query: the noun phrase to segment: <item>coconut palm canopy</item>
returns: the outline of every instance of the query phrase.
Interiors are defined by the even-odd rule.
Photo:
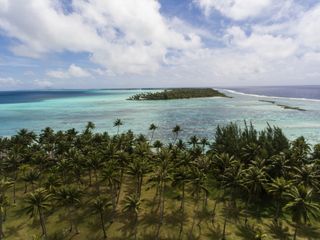
[[[151,131],[150,136],[136,135],[131,131],[123,132],[119,127],[124,123],[118,119],[113,123],[119,132],[112,136],[107,133],[94,133],[95,125],[90,122],[80,134],[73,129],[57,132],[50,128],[43,129],[39,135],[24,129],[10,138],[1,138],[1,179],[0,183],[1,225],[1,239],[17,239],[23,236],[41,236],[46,239],[56,236],[66,239],[74,235],[76,239],[96,239],[100,238],[121,239],[144,239],[151,236],[155,239],[189,239],[195,237],[202,239],[212,239],[214,235],[221,239],[244,239],[243,234],[250,230],[252,236],[277,238],[279,231],[300,239],[307,234],[306,228],[319,227],[318,219],[320,211],[319,197],[320,179],[319,145],[309,146],[302,137],[290,142],[280,128],[268,126],[263,131],[258,131],[251,125],[245,124],[244,129],[233,123],[217,127],[214,139],[209,139],[194,135],[185,141],[178,137],[183,128],[178,125],[172,127],[173,139],[165,143],[156,138],[157,125],[153,124],[145,127]],[[8,230],[18,222],[23,225],[16,231]],[[34,224],[29,223],[28,218],[34,218]]]

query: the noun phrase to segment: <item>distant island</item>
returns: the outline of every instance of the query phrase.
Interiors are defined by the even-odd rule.
[[[229,97],[224,94],[218,91],[211,88],[178,88],[176,89],[166,89],[160,92],[148,92],[140,93],[132,96],[127,100],[163,100],[182,99],[196,98],[211,97]]]
[[[259,100],[260,102],[264,102],[273,104],[283,108],[283,109],[287,109],[301,111],[306,111],[305,109],[298,107],[291,106],[283,104],[276,103],[275,101],[265,100]]]

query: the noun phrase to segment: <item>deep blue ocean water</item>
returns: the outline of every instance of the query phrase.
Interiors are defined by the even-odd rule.
[[[233,98],[207,98],[159,101],[128,101],[127,98],[144,90],[68,90],[32,91],[0,92],[0,136],[9,136],[15,134],[18,129],[25,128],[38,132],[49,125],[56,130],[63,130],[74,127],[81,132],[87,122],[92,121],[96,123],[96,131],[107,131],[114,134],[116,130],[113,126],[113,121],[119,117],[126,123],[120,130],[124,131],[131,129],[137,133],[151,134],[147,130],[151,122],[159,126],[154,138],[165,140],[172,138],[171,129],[178,123],[183,129],[181,138],[188,138],[195,134],[212,139],[217,126],[232,122],[243,124],[244,120],[251,122],[259,129],[265,128],[267,123],[281,127],[291,140],[303,134],[310,143],[320,142],[320,86],[291,86],[289,87],[255,87],[219,89]],[[279,104],[284,104],[305,109],[307,111],[299,111],[287,109],[259,100],[272,100]]]

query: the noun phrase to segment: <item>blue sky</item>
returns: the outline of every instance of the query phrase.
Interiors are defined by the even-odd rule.
[[[134,87],[211,86],[320,84],[320,2],[315,0],[146,0],[31,0],[27,1],[13,0],[0,0],[0,90],[58,88],[101,88]]]

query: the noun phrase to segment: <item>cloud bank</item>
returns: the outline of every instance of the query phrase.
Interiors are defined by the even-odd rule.
[[[71,1],[68,5],[58,0],[30,0],[26,3],[19,0],[0,0],[0,34],[12,40],[8,46],[13,55],[39,61],[61,54],[84,54],[90,64],[80,66],[63,58],[65,67],[48,68],[41,77],[56,79],[88,79],[88,86],[100,78],[101,85],[106,82],[111,85],[154,86],[158,84],[174,86],[207,85],[255,85],[308,83],[315,84],[319,82],[320,68],[320,3],[310,1],[286,0],[281,1],[269,0],[193,0],[193,7],[200,10],[199,16],[192,15],[185,17],[167,14],[162,11],[161,1],[151,0],[83,0]],[[55,86],[50,80],[46,85]],[[2,79],[10,79],[10,76],[2,76]],[[61,85],[64,81],[57,81]]]

